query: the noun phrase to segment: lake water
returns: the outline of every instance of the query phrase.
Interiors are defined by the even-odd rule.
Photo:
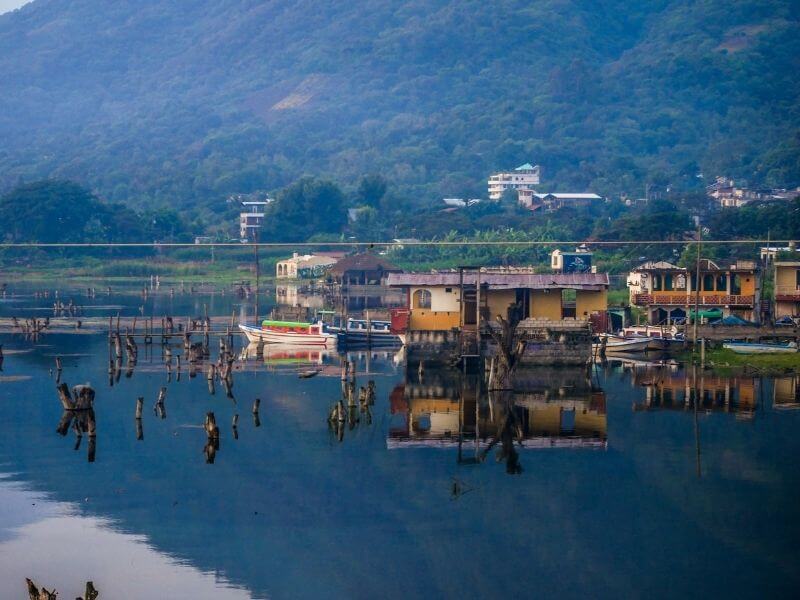
[[[327,415],[342,396],[339,355],[283,349],[239,362],[230,399],[217,383],[212,396],[204,372],[190,378],[188,365],[168,379],[160,345],[140,349],[137,366],[109,382],[107,341],[104,335],[46,335],[35,342],[16,334],[0,335],[5,355],[0,381],[0,598],[25,598],[25,576],[72,599],[92,580],[103,598],[250,598],[559,597],[791,597],[800,585],[797,551],[800,542],[797,383],[794,379],[723,378],[673,367],[653,368],[613,361],[592,371],[540,369],[526,372],[515,395],[487,395],[475,377],[448,371],[406,372],[401,352],[354,353],[348,357],[357,367],[357,389],[374,380],[375,403],[330,426]],[[89,382],[96,390],[97,435],[91,463],[88,436],[56,432],[63,413],[55,391],[54,356],[63,356],[62,380],[72,385]],[[201,423],[212,410],[221,429],[218,449],[210,448]],[[133,415],[138,396],[146,399],[140,433]],[[160,387],[167,387],[164,415],[153,410]],[[322,372],[307,380],[297,375],[312,368]],[[256,397],[262,400],[257,420],[250,409]]]

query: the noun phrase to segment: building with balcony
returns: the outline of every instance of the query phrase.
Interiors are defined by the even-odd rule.
[[[486,356],[493,354],[491,329],[498,327],[497,317],[518,322],[517,332],[523,336],[527,345],[521,361],[528,364],[584,364],[591,354],[591,332],[607,330],[607,293],[609,282],[607,274],[589,273],[563,273],[541,274],[517,271],[484,269],[465,269],[458,271],[391,274],[388,279],[388,286],[404,288],[406,295],[406,308],[392,311],[392,326],[404,339],[408,359],[445,362],[452,357]]]
[[[247,200],[241,202],[242,208],[240,215],[240,242],[245,243],[255,241],[264,221],[266,208],[273,200],[269,198],[265,200]]]
[[[540,166],[526,163],[509,172],[504,172],[492,174],[489,178],[488,183],[488,192],[490,200],[500,200],[503,194],[507,190],[531,190],[535,186],[540,184]]]
[[[800,316],[800,260],[796,261],[774,261],[775,276],[774,280],[775,314],[776,319],[787,316],[792,317]]]
[[[646,310],[648,324],[670,324],[676,319],[682,319],[693,314],[696,298],[695,290],[697,278],[695,270],[683,268],[664,261],[644,263],[629,274],[627,282],[630,296],[630,304]],[[761,273],[754,261],[739,261],[728,267],[720,267],[711,260],[703,259],[700,263],[700,287],[698,299],[698,310],[701,317],[713,318],[734,315],[747,320],[758,320],[760,315]]]

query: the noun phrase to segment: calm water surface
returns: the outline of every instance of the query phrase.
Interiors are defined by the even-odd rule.
[[[612,362],[588,377],[576,370],[540,370],[528,372],[515,395],[488,398],[475,379],[450,372],[407,373],[401,357],[391,353],[351,354],[358,370],[357,387],[375,381],[375,404],[331,429],[326,416],[342,394],[338,356],[282,350],[243,362],[235,375],[232,400],[217,385],[212,396],[203,373],[191,378],[187,366],[168,381],[159,346],[143,348],[131,375],[109,382],[105,336],[49,335],[35,342],[13,335],[3,335],[5,358],[0,378],[0,569],[2,598],[23,598],[25,576],[72,598],[80,594],[85,581],[92,579],[104,598],[530,597],[551,594],[568,597],[673,596],[790,597],[800,584],[797,559],[800,476],[796,464],[799,418],[794,380],[700,377],[675,369],[644,369]],[[62,415],[50,369],[57,354],[65,360],[62,379],[71,385],[89,382],[96,388],[97,439],[91,463],[87,436],[55,432]],[[212,410],[222,431],[218,450],[209,449],[201,423]],[[160,386],[168,388],[164,416],[152,410]],[[139,440],[134,415],[136,397],[146,398]],[[298,373],[313,367],[323,369],[317,377],[299,380]],[[516,439],[516,458],[509,458],[506,439]],[[250,410],[255,397],[262,400],[257,422]],[[230,423],[239,414],[236,437]]]

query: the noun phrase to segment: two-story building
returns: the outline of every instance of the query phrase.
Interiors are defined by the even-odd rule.
[[[775,318],[778,319],[785,316],[794,317],[800,316],[800,260],[796,261],[788,261],[776,260],[774,263],[775,273],[774,286],[775,308]]]
[[[584,364],[591,352],[591,332],[607,330],[607,293],[609,282],[607,274],[589,273],[559,273],[537,274],[530,271],[472,269],[446,272],[390,274],[387,284],[391,287],[405,288],[407,298],[406,309],[393,311],[393,329],[399,332],[405,343],[409,360],[445,360],[450,356],[468,356],[490,353],[488,327],[497,327],[497,317],[519,322],[518,332],[523,332],[531,350],[523,355],[523,361],[532,364]]]
[[[242,201],[242,210],[240,214],[240,240],[244,243],[256,240],[258,231],[260,230],[264,222],[266,212],[266,208],[273,200],[269,198],[265,200],[250,200]]]
[[[683,268],[664,261],[644,263],[630,273],[627,280],[631,304],[646,310],[649,324],[670,324],[676,319],[683,319],[693,314],[696,300],[700,317],[714,318],[735,315],[746,320],[760,320],[761,273],[754,261],[739,261],[727,267],[720,267],[711,260],[703,259],[700,263],[700,284],[699,295],[695,293],[697,279],[696,270]]]
[[[489,178],[488,183],[488,193],[490,200],[500,200],[506,190],[531,190],[535,186],[540,184],[540,174],[541,170],[540,166],[526,163],[509,172],[504,172],[492,174]]]

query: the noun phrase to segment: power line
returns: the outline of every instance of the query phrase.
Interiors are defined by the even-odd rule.
[[[544,241],[539,240],[479,241],[458,241],[346,242],[251,242],[242,243],[236,242],[205,243],[179,242],[125,242],[121,243],[101,242],[71,243],[44,243],[38,242],[0,243],[0,248],[219,248],[223,247],[240,248],[252,248],[256,246],[260,248],[309,247],[314,248],[327,247],[438,247],[473,246],[578,246],[584,244],[591,246],[682,245],[696,243],[696,240],[665,240],[583,241],[562,240]],[[746,240],[703,240],[703,244],[735,244],[740,245],[767,244],[771,246],[792,244],[793,240],[744,239]]]

